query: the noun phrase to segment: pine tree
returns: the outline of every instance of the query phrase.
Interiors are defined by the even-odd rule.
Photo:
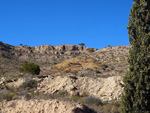
[[[122,112],[125,113],[150,113],[150,0],[134,0],[133,6],[130,13],[129,22],[128,26],[127,26],[129,34],[129,39],[130,43],[132,46],[129,52],[129,60],[128,58],[129,66],[129,72],[125,75],[123,79],[124,85],[124,91],[122,95]]]

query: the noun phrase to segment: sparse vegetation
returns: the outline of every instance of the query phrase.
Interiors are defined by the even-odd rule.
[[[82,77],[86,76],[83,74],[78,75],[81,77]]]
[[[108,68],[108,65],[104,64],[102,64],[102,69],[104,69]]]
[[[27,88],[33,89],[31,88],[37,88],[37,84],[38,84],[36,80],[30,80],[25,82],[19,87],[26,89]]]
[[[104,113],[121,113],[121,102],[117,101],[115,101],[111,103],[108,103],[100,107],[101,112]]]
[[[0,56],[2,57],[5,57],[5,54],[3,53],[2,52]]]
[[[12,100],[15,95],[13,93],[9,92],[10,93],[6,93],[4,96],[4,100],[5,99],[8,101]]]
[[[69,73],[72,71],[69,69],[64,72]]]
[[[65,90],[62,90],[57,92],[57,96],[62,97],[69,95],[67,94],[69,93]]]
[[[73,71],[70,72],[74,75],[77,75],[78,71],[75,70]]]
[[[84,103],[91,106],[91,105],[98,106],[102,105],[103,104],[101,100],[95,97],[89,96],[91,97],[85,97],[84,99]]]
[[[92,52],[90,53],[94,52],[94,49],[93,48],[89,48],[88,51],[88,52]]]
[[[96,70],[95,72],[100,74],[101,72],[102,71]]]
[[[9,101],[15,99],[17,95],[16,94],[16,93],[6,90],[1,90],[0,93],[0,101],[4,101],[3,100]]]

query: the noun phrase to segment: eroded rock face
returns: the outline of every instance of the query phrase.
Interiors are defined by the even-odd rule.
[[[64,102],[56,100],[27,100],[29,101],[23,100],[12,100],[14,101],[2,102],[0,104],[0,112],[5,113],[97,113],[93,111],[87,107],[81,104],[77,103]]]
[[[57,77],[51,78],[45,78],[40,84],[38,88],[38,91],[44,93],[49,93],[51,94],[56,92],[57,91],[65,90],[72,95],[76,94],[77,93],[82,96],[83,92],[85,95],[85,93],[90,96],[94,96],[99,98],[103,101],[109,100],[107,101],[115,100],[119,100],[123,89],[122,88],[120,85],[121,80],[122,82],[122,77],[120,76],[114,76],[106,78],[97,78],[81,77],[76,77],[76,79],[70,77],[64,76],[66,77],[59,76]]]
[[[34,46],[35,51],[37,51],[41,53],[44,52],[48,52],[54,50],[54,47],[50,45],[43,45],[35,47]]]
[[[86,47],[73,45],[57,45],[59,46],[54,46],[55,49],[61,51],[81,51],[86,50]]]
[[[36,53],[53,53],[54,51],[57,52],[55,51],[60,52],[64,52],[71,51],[69,52],[74,51],[81,51],[79,52],[83,51],[86,52],[89,48],[88,47],[73,45],[59,45],[55,46],[47,45],[42,45],[40,46],[35,47],[23,46],[14,46],[15,51],[16,50],[19,50],[23,51],[27,53],[33,53],[31,52]],[[98,50],[96,49],[92,48],[94,49],[92,50]]]
[[[43,45],[35,47],[24,46],[18,47],[20,46],[14,47],[17,49],[21,49],[26,51],[29,52],[29,51],[43,53],[49,53],[55,50],[56,51],[85,51],[89,48],[83,46],[69,45],[59,45],[55,46],[47,45]],[[94,50],[96,50],[95,48]]]

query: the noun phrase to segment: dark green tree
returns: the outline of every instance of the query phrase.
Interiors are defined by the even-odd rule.
[[[83,43],[79,43],[80,46],[85,46],[85,44]]]
[[[127,26],[129,34],[129,39],[130,43],[132,46],[129,52],[129,60],[128,58],[129,66],[129,72],[125,75],[123,79],[124,84],[124,91],[122,95],[122,112],[125,113],[150,113],[150,0],[134,0],[133,6],[130,13],[129,22],[128,26]]]
[[[20,69],[19,67],[19,71],[22,72],[28,73],[34,75],[39,75],[40,71],[40,69],[39,65],[32,63],[25,63]]]

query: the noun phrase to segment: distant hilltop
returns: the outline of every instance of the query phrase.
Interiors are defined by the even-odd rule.
[[[34,47],[31,47],[26,45],[22,45],[22,44],[19,46],[14,46],[7,44],[6,44],[2,42],[0,42],[1,48],[3,47],[6,48],[11,48],[9,49],[13,48],[14,50],[14,48],[18,50],[19,49],[24,49],[28,50],[28,53],[31,49],[32,52],[41,52],[39,53],[52,51],[56,50],[57,51],[85,51],[89,49],[92,49],[90,47],[86,47],[81,45],[70,45],[72,44],[59,45],[54,46],[48,45],[42,45]],[[95,51],[98,49],[92,48],[94,50]]]

